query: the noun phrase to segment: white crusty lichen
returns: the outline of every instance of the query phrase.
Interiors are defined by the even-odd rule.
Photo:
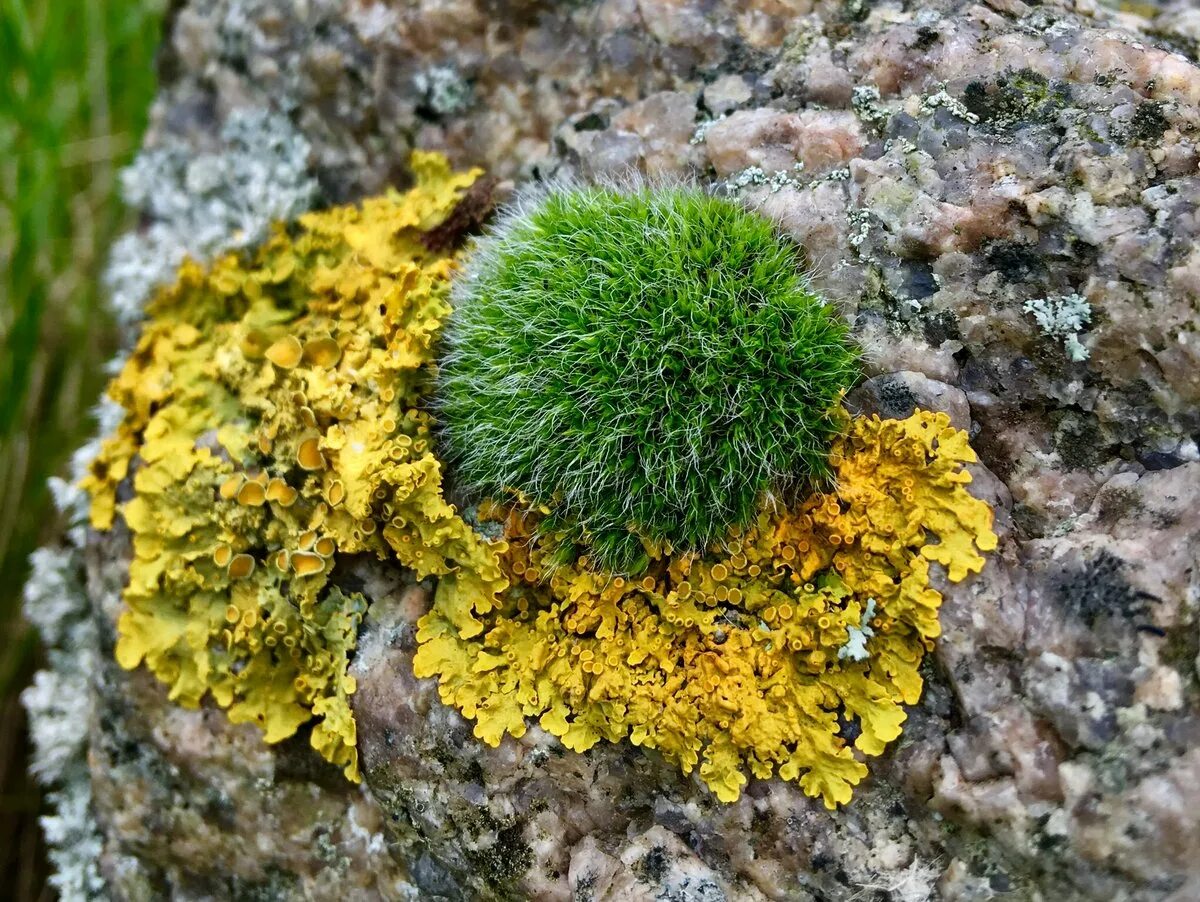
[[[113,309],[122,325],[139,321],[143,306],[155,287],[170,281],[185,256],[205,261],[220,252],[261,242],[273,220],[290,220],[311,207],[317,196],[317,184],[308,172],[309,144],[284,115],[256,109],[231,112],[221,134],[222,150],[197,154],[187,143],[173,139],[156,148],[143,150],[121,175],[123,201],[143,214],[149,225],[120,237],[113,245],[105,278]]]
[[[724,186],[729,195],[735,195],[748,188],[767,186],[773,194],[787,187],[798,189],[802,186],[799,177],[804,169],[804,163],[799,161],[794,164],[791,172],[779,170],[770,175],[759,166],[749,166],[731,175]]]
[[[866,646],[866,640],[876,634],[870,624],[875,615],[876,609],[876,598],[869,598],[858,627],[849,626],[847,630],[848,636],[846,643],[838,649],[838,659],[844,659],[848,658],[855,661],[863,661],[869,657],[869,652]]]
[[[454,67],[446,65],[436,65],[419,72],[414,78],[414,86],[419,96],[423,98],[429,109],[439,116],[448,116],[464,111],[469,107],[473,99],[470,85]]]
[[[689,140],[689,144],[695,146],[705,143],[707,139],[707,134],[710,128],[728,117],[728,113],[723,113],[719,116],[714,118],[706,119],[698,123],[693,134]]]
[[[1079,334],[1091,321],[1091,307],[1086,298],[1076,293],[1064,296],[1054,296],[1038,299],[1031,299],[1024,304],[1024,311],[1033,315],[1042,333],[1061,342],[1071,360],[1080,362],[1088,359],[1090,353],[1080,340]]]
[[[923,112],[931,114],[938,109],[945,109],[953,115],[971,124],[977,124],[980,120],[979,116],[968,109],[964,103],[951,95],[943,88],[938,91],[925,97],[921,100],[920,107]]]
[[[74,678],[75,674],[58,670],[42,670],[35,674],[32,684],[24,690],[22,700],[31,715],[37,721],[33,736],[34,749],[30,769],[40,781],[53,784],[67,775],[86,744],[90,708],[85,683]],[[90,659],[90,650],[82,656]]]
[[[868,209],[851,209],[847,215],[848,224],[850,228],[848,242],[850,246],[861,253],[861,248],[869,236],[872,222],[878,217]]]
[[[76,549],[72,544],[61,548],[45,547],[35,550],[29,557],[30,573],[24,589],[24,614],[53,652],[60,647],[74,646],[79,623],[84,613],[80,605],[86,605]],[[84,617],[82,623],[91,625]]]
[[[53,871],[48,883],[57,890],[61,902],[98,902],[110,898],[99,870],[99,858],[103,849],[103,838],[94,819],[91,808],[92,799],[90,779],[85,770],[60,788],[47,794],[47,800],[53,811],[40,819]]]
[[[851,106],[858,118],[866,124],[881,127],[887,124],[891,114],[881,104],[881,93],[878,87],[872,84],[855,86],[852,92]]]
[[[33,752],[29,770],[45,789],[49,813],[40,818],[53,871],[49,881],[64,902],[87,902],[107,898],[98,863],[103,841],[91,808],[91,782],[87,759],[89,730],[94,704],[90,680],[99,660],[98,636],[85,587],[82,553],[89,505],[87,495],[76,485],[95,455],[99,440],[92,440],[74,454],[67,479],[50,479],[51,494],[66,524],[62,546],[39,548],[30,555],[30,574],[24,587],[24,615],[39,633],[46,648],[48,667],[38,672],[20,697],[28,715]],[[93,411],[101,434],[113,427],[121,408],[107,401]]]
[[[24,590],[25,614],[40,632],[47,647],[49,668],[39,671],[20,697],[28,715],[33,751],[30,771],[45,788],[50,813],[41,818],[53,871],[50,881],[64,902],[88,902],[106,897],[98,862],[103,840],[91,810],[91,783],[87,760],[88,733],[93,704],[89,676],[97,664],[98,640],[83,584],[81,548],[69,543],[61,548],[40,548],[30,556],[31,573]]]

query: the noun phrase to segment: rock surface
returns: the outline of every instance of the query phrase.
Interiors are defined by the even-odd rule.
[[[417,0],[413,2],[192,0],[172,9],[150,144],[212,153],[230,112],[252,106],[285,114],[310,148],[310,168],[326,201],[350,200],[402,180],[409,148],[435,149],[517,183],[564,173],[593,178],[629,168],[721,186],[773,218],[802,245],[816,286],[853,318],[873,377],[850,400],[861,410],[901,416],[915,404],[950,412],[981,454],[973,489],[996,506],[1001,547],[977,578],[944,586],[943,634],[903,733],[847,807],[833,815],[782,781],[753,782],[738,803],[725,805],[655,756],[623,743],[571,754],[539,729],[489,750],[411,669],[414,624],[430,594],[401,573],[358,565],[372,603],[353,670],[365,785],[355,788],[321,766],[302,736],[272,749],[215,710],[181,711],[145,672],[123,673],[110,657],[126,544],[120,534],[88,539],[88,586],[101,636],[89,759],[107,892],[114,898],[687,900],[1192,899],[1200,897],[1200,454],[1200,17],[1190,4],[939,0],[924,3],[854,0]]]

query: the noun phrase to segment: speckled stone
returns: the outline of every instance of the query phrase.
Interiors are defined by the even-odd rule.
[[[147,671],[124,672],[114,660],[115,628],[130,551],[127,532],[121,528],[101,538],[94,535],[85,552],[88,590],[97,610],[102,664],[93,681],[96,703],[90,732],[93,808],[105,839],[99,866],[112,898],[133,900],[180,899],[416,899],[405,865],[387,854],[385,812],[369,793],[347,782],[338,770],[315,755],[302,735],[274,747],[263,744],[260,731],[249,725],[232,725],[215,705],[188,711],[168,701],[162,686]]]
[[[96,809],[107,841],[104,868],[115,898],[359,898],[601,900],[1187,900],[1200,898],[1200,453],[1200,66],[1200,20],[1192,2],[1107,4],[1089,0],[822,0],[351,0],[196,0],[175,4],[149,143],[180,139],[208,149],[230,109],[255,105],[285,112],[312,147],[312,168],[328,201],[348,200],[402,181],[410,148],[436,149],[509,180],[615,175],[629,167],[660,178],[689,178],[739,197],[796,238],[815,285],[854,322],[871,377],[851,400],[867,411],[898,412],[916,403],[949,411],[980,453],[973,490],[996,506],[1001,545],[978,578],[943,585],[942,636],[925,670],[926,690],[897,741],[845,809],[831,815],[788,783],[753,781],[737,804],[725,805],[655,755],[621,743],[574,755],[537,728],[492,750],[411,671],[415,627],[431,588],[375,566],[357,571],[372,599],[354,666],[364,789],[339,784],[314,763],[301,738],[272,750],[213,710],[177,711],[147,675],[103,668],[91,747]],[[110,636],[120,582],[121,538],[93,539],[90,592]],[[1088,322],[1048,329],[1031,311],[1076,294],[1088,305]]]

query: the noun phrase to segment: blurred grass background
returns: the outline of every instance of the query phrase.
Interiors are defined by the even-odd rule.
[[[94,428],[86,414],[104,384],[103,365],[115,350],[115,332],[104,311],[99,279],[108,245],[131,222],[116,199],[117,173],[136,151],[156,85],[154,59],[160,38],[164,0],[0,0],[0,876],[0,896],[19,902],[49,897],[37,818],[40,795],[25,773],[28,749],[19,695],[38,663],[37,640],[20,616],[20,603],[28,553],[52,537],[57,526],[45,483]]]

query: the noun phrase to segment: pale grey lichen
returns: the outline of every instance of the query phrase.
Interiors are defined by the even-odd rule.
[[[727,113],[714,118],[704,120],[698,124],[689,141],[689,145],[696,146],[705,143],[709,129],[717,123],[727,118]]]
[[[979,116],[968,109],[963,102],[952,96],[943,88],[937,92],[923,98],[920,105],[923,112],[931,114],[940,108],[945,109],[953,115],[971,124],[976,124],[980,121]]]
[[[890,115],[888,111],[881,106],[881,94],[879,88],[872,84],[856,86],[852,91],[851,106],[860,120],[869,125],[882,127],[888,122]]]
[[[285,116],[262,110],[239,110],[231,113],[221,134],[223,150],[198,154],[183,141],[168,140],[163,146],[142,151],[120,177],[124,203],[142,212],[150,224],[120,237],[113,245],[105,278],[113,309],[122,325],[138,321],[145,302],[156,287],[171,280],[180,262],[190,256],[204,261],[223,251],[247,246],[262,241],[272,221],[291,219],[310,208],[317,198],[317,183],[308,173],[309,144]]]
[[[802,184],[798,177],[804,170],[804,163],[798,161],[793,166],[792,172],[779,170],[769,175],[759,166],[749,166],[733,174],[724,184],[726,192],[733,197],[748,188],[767,186],[772,193],[776,193],[786,187],[800,188]]]
[[[73,546],[63,548],[43,547],[34,551],[29,557],[30,573],[24,589],[24,614],[52,649],[69,644],[76,628],[76,620],[83,616],[80,606],[84,591]]]
[[[48,667],[38,672],[20,697],[28,716],[33,752],[29,771],[45,787],[49,813],[40,818],[53,870],[49,881],[64,902],[86,902],[108,898],[98,862],[104,841],[91,809],[91,780],[87,758],[90,723],[95,705],[89,675],[96,672],[99,659],[99,638],[91,613],[84,577],[83,550],[90,499],[78,484],[99,449],[100,438],[113,430],[125,411],[116,403],[104,398],[91,412],[97,426],[96,436],[73,454],[66,477],[48,480],[52,498],[64,522],[63,545],[36,549],[30,556],[30,574],[23,589],[24,615],[39,633],[46,650]]]
[[[471,104],[473,97],[470,85],[454,67],[445,65],[437,65],[428,68],[418,73],[414,78],[414,87],[430,110],[439,116],[449,116],[466,110]]]
[[[46,799],[51,812],[41,818],[53,871],[50,881],[64,902],[85,902],[106,897],[98,863],[103,840],[91,811],[91,783],[87,760],[88,733],[93,705],[88,673],[94,672],[98,653],[98,637],[90,617],[87,596],[83,586],[81,550],[70,543],[61,549],[41,548],[30,555],[31,573],[24,590],[25,615],[38,629],[47,647],[49,667],[37,673],[20,697],[28,715],[33,751],[30,771],[47,790]]]
[[[1087,360],[1091,353],[1080,341],[1079,334],[1091,321],[1091,307],[1087,299],[1076,293],[1070,295],[1028,300],[1024,305],[1024,311],[1032,314],[1044,335],[1061,341],[1070,359],[1077,362]]]
[[[68,773],[74,759],[86,744],[90,709],[85,686],[80,686],[71,674],[55,670],[42,670],[36,674],[31,685],[24,690],[22,699],[32,718],[36,713],[37,723],[33,733],[34,751],[30,769],[41,782],[52,783],[60,780]]]
[[[92,796],[89,776],[84,768],[60,789],[47,793],[47,800],[53,811],[40,819],[49,851],[49,857],[53,870],[48,882],[58,891],[61,902],[98,902],[109,898],[98,865],[103,846],[103,838],[91,810]]]
[[[821,182],[837,182],[850,180],[852,175],[848,167],[835,169],[818,176],[805,176],[805,162],[797,161],[793,165],[791,170],[778,170],[769,174],[759,166],[752,165],[731,174],[722,186],[728,196],[736,196],[745,190],[765,186],[773,195],[785,188],[799,190]]]
[[[859,627],[847,627],[848,637],[846,643],[838,649],[838,658],[859,661],[866,660],[869,656],[869,652],[866,646],[866,640],[876,634],[870,624],[876,613],[876,599],[869,598],[865,609],[862,614]]]
[[[862,209],[853,209],[848,212],[848,219],[852,230],[849,235],[848,242],[851,247],[859,252],[869,236],[872,220],[876,217],[870,210]]]
[[[736,193],[745,188],[763,185],[767,179],[766,172],[759,166],[749,166],[733,174],[725,183],[725,189],[731,193]]]
[[[884,142],[883,148],[885,153],[889,153],[894,149],[905,155],[911,154],[919,150],[918,146],[906,137],[901,136],[894,139],[889,139]]]

